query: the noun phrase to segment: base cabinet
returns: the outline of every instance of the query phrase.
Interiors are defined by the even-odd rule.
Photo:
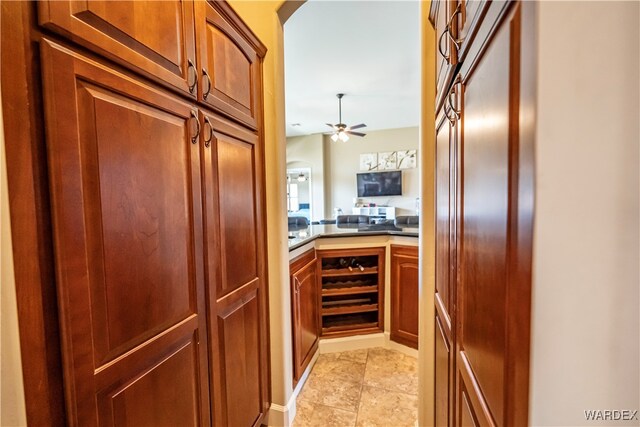
[[[419,266],[418,247],[391,245],[391,312],[390,339],[394,341],[418,349],[419,299]]]
[[[318,313],[319,303],[319,298],[317,282],[317,268],[315,248],[298,257],[290,262],[290,276],[292,311],[292,324],[294,363],[294,387],[300,379],[318,348],[320,330]]]

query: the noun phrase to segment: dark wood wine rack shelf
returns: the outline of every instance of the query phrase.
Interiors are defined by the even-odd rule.
[[[322,336],[342,336],[381,332],[383,328],[384,274],[385,248],[381,247],[368,248],[331,250],[317,250],[318,260],[318,285],[320,289],[320,317]]]
[[[337,288],[339,287],[331,288],[322,287],[322,296],[354,295],[357,294],[378,293],[378,288],[377,284],[372,286],[359,286],[347,287]]]
[[[365,304],[361,305],[356,305],[342,306],[327,308],[322,308],[322,315],[325,316],[341,314],[359,313],[363,312],[378,311],[378,304]]]
[[[322,277],[337,277],[354,276],[363,275],[378,274],[378,267],[367,267],[362,271],[357,268],[353,268],[353,271],[346,268],[342,269],[330,269],[322,271]]]

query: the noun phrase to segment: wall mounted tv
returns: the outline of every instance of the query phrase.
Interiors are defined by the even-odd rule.
[[[402,195],[402,176],[401,171],[391,171],[387,172],[357,173],[357,190],[358,197],[394,196],[398,195]]]

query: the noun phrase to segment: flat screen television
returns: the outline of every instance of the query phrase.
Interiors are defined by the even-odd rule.
[[[402,195],[402,178],[401,171],[389,171],[387,172],[382,172],[360,173],[357,174],[357,188],[358,197],[394,196],[398,195]]]

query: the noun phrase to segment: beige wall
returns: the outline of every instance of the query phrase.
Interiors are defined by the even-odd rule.
[[[534,242],[531,382],[530,387],[530,423],[539,426],[599,425],[585,420],[584,409],[640,409],[639,250],[639,79],[639,2],[539,2],[538,7],[538,84]],[[639,425],[635,422],[605,421],[605,425]]]
[[[311,168],[312,220],[319,220],[325,217],[324,176],[324,159],[323,134],[314,134],[311,135],[286,138],[286,154],[287,168],[296,167],[306,167]]]
[[[325,135],[325,196],[327,205],[325,211],[326,218],[331,218],[334,208],[339,207],[346,213],[350,213],[353,206],[353,198],[357,197],[357,187],[356,174],[360,172],[359,165],[360,154],[403,150],[418,149],[419,143],[419,127],[371,131],[365,131],[368,135],[364,138],[352,137],[347,143],[335,142]],[[403,179],[403,196],[360,198],[365,202],[371,202],[381,205],[395,206],[400,209],[396,214],[405,215],[415,215],[416,198],[420,197],[419,172],[419,166],[414,169],[402,169]]]
[[[18,328],[16,299],[9,215],[9,202],[7,190],[7,176],[4,137],[4,127],[2,119],[1,101],[0,104],[0,282],[0,426],[26,426],[26,418]]]
[[[277,12],[283,1],[279,0],[274,1],[262,0],[258,1],[230,0],[230,4],[264,44],[268,49],[263,68],[264,96],[264,123],[266,172],[269,287],[271,360],[272,402],[280,406],[287,405],[292,394],[292,358],[290,296],[288,281],[288,257],[286,211],[286,180],[284,179],[286,168],[286,139],[285,135],[283,30]],[[280,420],[269,419],[269,425],[281,424]]]

